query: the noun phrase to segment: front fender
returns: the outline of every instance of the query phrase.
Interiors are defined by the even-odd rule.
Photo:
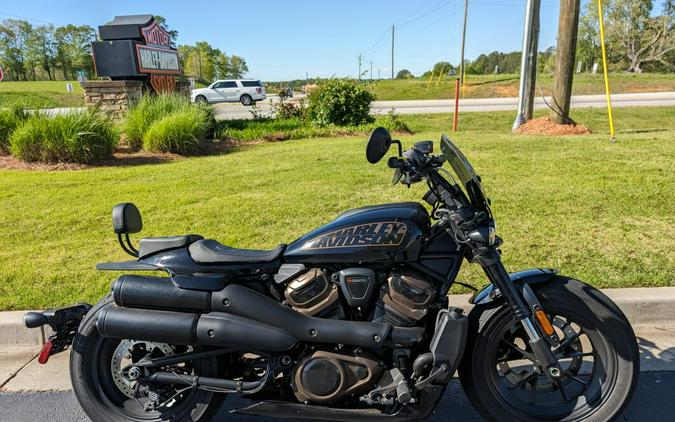
[[[529,269],[509,274],[512,282],[517,286],[521,286],[524,284],[534,284],[548,281],[558,274],[558,269],[546,269],[538,268],[536,269]],[[491,303],[501,297],[501,292],[492,284],[491,284],[474,294],[469,301],[472,305],[486,305]]]

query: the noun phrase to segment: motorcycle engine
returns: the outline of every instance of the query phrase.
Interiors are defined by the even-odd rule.
[[[384,322],[389,323],[395,326],[413,326],[427,314],[427,307],[433,300],[436,292],[434,286],[428,281],[413,273],[391,273],[381,290],[373,320],[376,322]]]
[[[289,304],[298,312],[308,316],[312,316],[320,318],[339,319],[344,319],[344,311],[338,300],[339,298],[339,290],[336,284],[330,282],[327,272],[318,268],[313,268],[289,282],[286,288],[284,295]]]
[[[292,385],[295,396],[301,402],[308,401],[326,403],[336,401],[346,396],[365,391],[381,378],[383,369],[377,361],[361,356],[354,356],[323,351],[315,351],[296,365],[293,371]]]

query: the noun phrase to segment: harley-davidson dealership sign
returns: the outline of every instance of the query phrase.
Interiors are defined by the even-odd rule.
[[[172,91],[175,86],[175,75],[181,74],[178,52],[171,45],[171,35],[155,21],[152,15],[134,15],[132,16],[117,16],[110,22],[98,28],[101,41],[92,42],[92,49],[97,75],[114,79],[143,79],[148,81],[155,91]]]

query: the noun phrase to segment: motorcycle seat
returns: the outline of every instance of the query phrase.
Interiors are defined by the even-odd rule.
[[[239,249],[224,245],[212,239],[199,240],[191,244],[188,249],[190,255],[195,262],[205,264],[228,263],[246,264],[251,263],[269,263],[279,258],[287,245],[283,244],[271,250],[261,250]]]
[[[161,251],[183,247],[191,244],[196,241],[203,239],[202,236],[194,234],[187,234],[189,235],[174,236],[142,238],[139,242],[139,259]]]

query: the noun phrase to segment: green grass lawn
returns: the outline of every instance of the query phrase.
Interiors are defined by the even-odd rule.
[[[355,137],[293,140],[242,147],[223,155],[191,158],[160,164],[131,167],[107,167],[75,171],[50,171],[0,170],[0,309],[44,308],[82,300],[93,302],[108,291],[110,282],[118,274],[97,272],[93,266],[98,262],[130,259],[120,249],[111,228],[110,211],[115,203],[133,200],[143,212],[146,236],[198,233],[238,247],[266,248],[289,242],[352,207],[403,200],[419,200],[426,190],[421,183],[410,188],[390,185],[391,171],[384,162],[370,166],[364,156],[365,138]],[[574,117],[598,133],[575,137],[512,136],[509,132],[514,113],[473,113],[462,116],[459,124],[463,130],[452,136],[476,167],[492,200],[499,233],[504,239],[503,256],[509,270],[550,265],[599,287],[662,286],[674,284],[675,219],[675,108],[617,108],[618,143],[609,144],[603,110],[575,110]],[[403,116],[418,134],[402,137],[406,146],[419,139],[437,139],[448,127],[450,115]],[[467,264],[459,278],[479,285],[485,282],[478,267]]]
[[[372,91],[379,100],[445,99],[454,98],[455,80],[452,76],[441,81],[435,78],[430,85],[428,80],[417,79],[409,80],[382,80],[372,84]],[[461,98],[518,97],[519,74],[502,74],[496,76],[492,75],[467,75],[465,88],[461,94]],[[675,74],[648,74],[612,73],[610,77],[610,93],[651,92],[675,91]],[[574,76],[573,89],[573,95],[598,94],[604,94],[604,80],[602,74],[580,74]],[[553,84],[551,74],[540,73],[538,77],[538,85],[546,95],[550,95]],[[540,96],[539,87],[535,95]]]
[[[0,83],[0,107],[7,107],[17,104],[29,108],[75,107],[84,105],[83,89],[78,81],[34,81],[26,82],[4,81]],[[70,93],[66,91],[66,83],[72,83],[74,91]]]

